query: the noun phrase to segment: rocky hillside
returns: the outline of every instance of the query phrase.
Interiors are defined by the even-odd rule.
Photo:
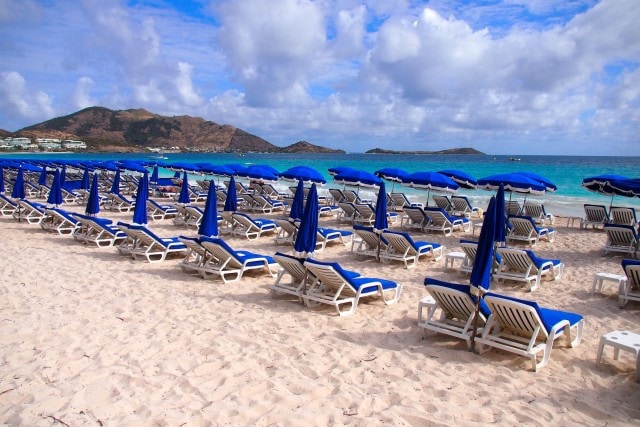
[[[450,149],[434,151],[399,151],[377,148],[370,150],[366,151],[366,154],[423,154],[427,155],[452,154],[476,154],[481,155],[486,154],[472,148],[462,148]]]
[[[311,144],[306,141],[299,141],[287,147],[282,148],[280,152],[287,153],[345,153],[345,150],[336,150]]]

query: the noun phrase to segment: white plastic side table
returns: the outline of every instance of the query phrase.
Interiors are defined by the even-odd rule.
[[[618,360],[620,351],[626,351],[632,353],[636,359],[636,381],[640,381],[640,335],[629,331],[614,331],[601,336],[597,355],[596,364],[600,363],[602,358],[604,347],[607,345],[614,347],[614,360]]]
[[[626,282],[626,275],[620,275],[611,273],[603,272],[595,274],[591,291],[592,295],[597,289],[599,293],[602,291],[603,283],[606,281],[617,282],[619,290]]]
[[[462,262],[466,256],[467,255],[463,252],[451,252],[445,255],[445,269],[453,269],[456,260],[460,260]]]

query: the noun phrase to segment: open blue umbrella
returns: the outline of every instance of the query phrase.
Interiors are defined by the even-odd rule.
[[[332,176],[334,176],[334,177],[342,173],[347,171],[354,170],[354,168],[342,166],[337,166],[339,167],[333,167],[328,169],[328,173]]]
[[[216,197],[216,190],[214,185],[210,185],[209,187],[202,220],[197,233],[201,236],[214,237],[218,237],[218,227]]]
[[[355,169],[347,169],[338,174],[334,176],[334,182],[346,185],[358,187],[368,187],[372,188],[377,187],[382,183],[382,180],[378,177],[371,173],[366,171]]]
[[[90,174],[89,169],[85,167],[84,170],[82,179],[81,183],[80,188],[84,190],[89,190],[90,186],[90,182],[89,175]]]
[[[541,175],[531,172],[522,171],[514,173],[521,175],[539,182],[545,186],[547,192],[554,192],[557,190],[557,186],[552,182],[545,177]]]
[[[120,179],[121,181],[120,175],[120,171],[118,168],[115,173],[110,191],[110,193],[115,194],[119,194],[120,190]]]
[[[623,195],[616,187],[611,185],[611,183],[621,182],[629,180],[628,177],[616,174],[604,174],[586,178],[582,180],[582,186],[591,191],[606,195],[610,195],[611,197],[609,209],[611,209],[613,201],[613,197],[616,195]]]
[[[323,184],[326,183],[326,179],[322,175],[320,172],[315,169],[308,166],[295,166],[284,171],[278,174],[279,177],[284,179],[298,181]]]
[[[25,196],[24,182],[23,169],[19,166],[18,171],[12,191],[11,197],[15,199],[25,199],[26,195]]]
[[[640,178],[636,178],[634,179],[617,180],[613,180],[608,184],[617,194],[622,195],[628,197],[640,197]]]
[[[100,203],[98,187],[98,172],[94,172],[87,200],[87,204],[85,208],[85,213],[90,216],[95,216],[99,213],[100,209]]]
[[[302,180],[299,180],[298,183],[291,206],[290,215],[289,213],[289,218],[293,220],[301,220],[303,215],[304,209],[304,185]]]
[[[58,169],[55,169],[54,174],[52,185],[47,198],[47,204],[53,206],[57,207],[63,203],[62,191],[61,184],[61,175]]]
[[[45,164],[42,169],[42,171],[39,177],[38,182],[39,185],[46,185],[47,183],[47,167]]]
[[[179,194],[178,203],[180,203],[184,205],[188,205],[190,202],[190,191],[188,183],[187,174],[186,170],[183,174],[181,189]]]
[[[145,171],[140,180],[138,185],[133,216],[133,224],[142,225],[147,225],[148,221],[147,209],[146,205],[147,203],[149,187],[148,182],[148,173]]]
[[[303,215],[294,244],[294,256],[299,257],[308,257],[315,249],[317,240],[318,222],[318,200],[316,184],[312,184],[307,199]]]
[[[457,183],[450,178],[437,172],[425,171],[416,172],[409,175],[402,180],[402,184],[411,188],[424,189],[428,190],[427,199],[427,206],[429,206],[430,191],[441,193],[454,193],[458,190],[459,186]]]
[[[544,184],[520,174],[512,173],[508,173],[506,174],[499,174],[486,177],[478,180],[478,187],[483,189],[496,191],[502,183],[504,190],[514,193],[539,195],[543,195],[546,191],[546,187]]]
[[[274,174],[274,169],[266,166],[267,165],[252,165],[244,169],[236,172],[236,175],[240,177],[244,177],[260,181],[277,181],[278,179],[277,170]]]
[[[384,182],[381,182],[377,198],[375,210],[375,217],[374,221],[373,230],[378,236],[378,243],[376,257],[379,262],[380,259],[380,244],[381,236],[382,232],[388,228],[387,209],[387,202],[386,191]]]
[[[387,180],[392,182],[392,193],[396,182],[401,183],[403,179],[404,179],[410,174],[402,169],[388,167],[390,168],[385,168],[375,171],[374,174],[379,177]]]
[[[469,174],[465,172],[460,170],[449,169],[447,170],[442,170],[437,172],[451,178],[455,182],[460,185],[460,187],[467,189],[476,189],[478,184],[475,178]]]
[[[224,205],[223,210],[229,212],[237,212],[237,194],[235,184],[235,180],[233,176],[230,179],[229,187],[227,191],[227,194]]]

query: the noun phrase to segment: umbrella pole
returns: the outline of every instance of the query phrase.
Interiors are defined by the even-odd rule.
[[[380,253],[381,239],[381,235],[377,233],[378,235],[378,241],[377,248],[376,259],[379,263],[380,261]]]
[[[477,333],[478,327],[479,312],[480,300],[481,296],[479,295],[478,294],[477,299],[475,306],[473,325],[473,330],[470,341],[471,345],[471,352],[476,353],[474,354],[479,354],[479,349],[476,349],[475,342],[475,337]]]

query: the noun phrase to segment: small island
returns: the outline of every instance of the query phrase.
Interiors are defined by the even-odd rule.
[[[364,153],[367,154],[407,154],[430,155],[454,154],[473,155],[487,155],[484,153],[479,151],[472,148],[461,148],[451,149],[432,151],[403,151],[389,150],[378,148],[369,150]]]

